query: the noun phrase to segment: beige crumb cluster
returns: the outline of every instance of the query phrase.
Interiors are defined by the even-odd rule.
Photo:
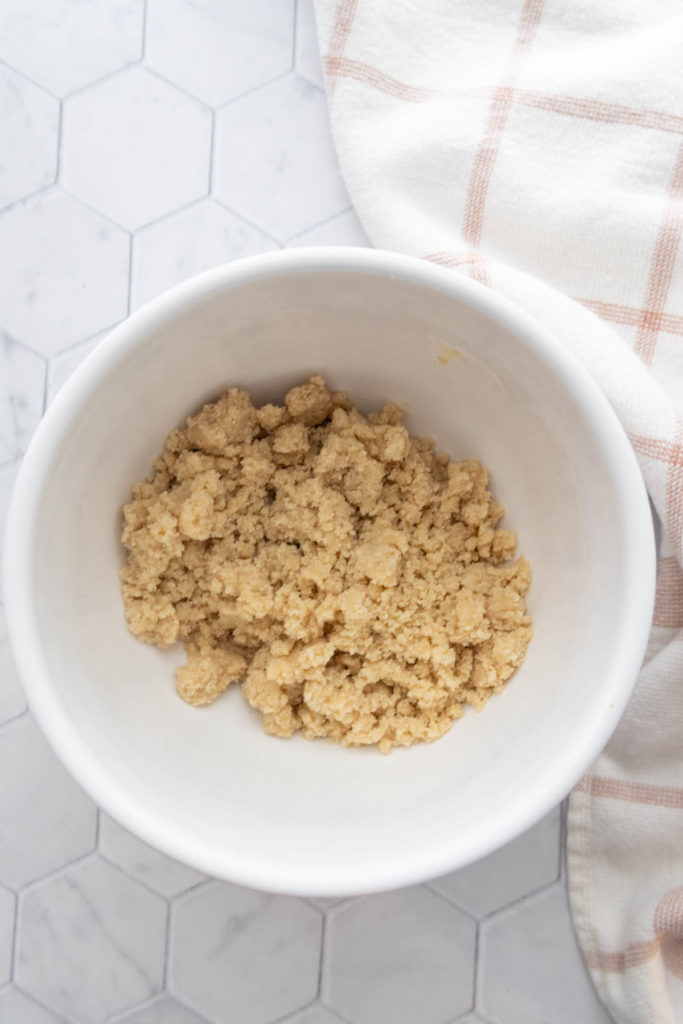
[[[176,671],[179,696],[193,705],[210,704],[230,683],[241,680],[244,697],[262,713],[265,731],[285,738],[300,729],[307,738],[322,737],[346,745],[378,744],[381,750],[440,738],[469,704],[480,710],[521,664],[532,634],[524,600],[532,574],[525,558],[514,560],[516,534],[495,527],[505,512],[489,493],[487,470],[477,461],[452,462],[427,439],[410,436],[402,423],[405,414],[393,404],[364,417],[343,393],[331,393],[318,376],[288,392],[284,404],[255,408],[245,390],[233,389],[170,434],[150,478],[134,485],[121,538],[129,554],[121,575],[128,627],[139,640],[165,648],[180,640],[185,646],[188,664]]]

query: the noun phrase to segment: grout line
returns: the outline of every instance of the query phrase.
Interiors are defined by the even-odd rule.
[[[135,58],[112,70],[75,88],[67,93],[61,98],[63,102],[71,99],[80,95],[87,90],[104,82],[135,67],[140,66],[141,62],[140,58]]]
[[[66,863],[46,872],[39,877],[23,885],[19,891],[22,896],[33,891],[47,881],[51,881],[60,877],[75,867],[92,857],[97,855],[95,845],[86,852],[82,854]]]
[[[134,236],[132,231],[129,238],[128,258],[127,290],[126,301],[126,317],[130,316],[132,309],[133,266],[134,252]]]
[[[50,361],[47,357],[43,357],[44,363],[43,392],[42,397],[41,419],[44,416],[48,406],[49,383],[50,365]]]
[[[10,973],[9,982],[13,984],[16,968],[16,962],[18,954],[18,941],[17,937],[18,933],[19,915],[19,893],[13,893],[14,897],[14,903],[12,929],[10,967]]]
[[[170,955],[170,931],[171,909],[171,901],[166,901],[166,915],[164,931],[163,963],[162,968],[162,975],[161,990],[166,992]]]
[[[131,1016],[137,1016],[138,1013],[147,1009],[152,1006],[163,996],[163,992],[159,992],[140,1003],[135,1004],[133,1008],[129,1007],[113,1016],[106,1019],[106,1024],[116,1024],[130,1020]]]
[[[55,172],[53,184],[57,184],[59,180],[63,161],[62,154],[62,146],[64,118],[64,105],[61,99],[58,102],[57,135],[57,141],[55,165]]]
[[[144,63],[143,69],[146,73],[154,77],[169,87],[176,90],[193,103],[210,112],[214,107],[210,104],[191,92],[185,87],[177,83],[155,68]]]
[[[230,205],[218,195],[211,196],[211,198],[225,210],[238,218],[272,242],[282,248],[284,242],[279,238],[272,234],[270,230],[266,229],[248,216],[241,213],[235,208]]]
[[[293,5],[293,23],[292,46],[292,60],[291,69],[296,72],[298,56],[298,29],[300,14],[300,0],[294,0]]]
[[[479,918],[475,914],[464,907],[453,897],[443,892],[435,886],[433,882],[422,883],[424,888],[440,899],[453,909],[455,909],[469,919],[478,924]],[[504,908],[498,908],[499,910]]]
[[[141,878],[131,870],[129,870],[110,858],[108,854],[96,848],[93,852],[103,862],[125,878],[135,883],[152,895],[164,902],[167,908],[170,906],[171,898],[161,893],[145,880]]]
[[[25,707],[21,712],[0,723],[0,732],[9,726],[10,726],[29,714],[28,707]],[[18,468],[19,460],[15,460],[16,469]]]
[[[112,218],[111,216],[96,207],[86,200],[74,193],[61,181],[57,186],[58,190],[64,195],[72,199],[83,206],[94,214],[100,217],[118,230],[130,236],[134,230],[140,230],[140,228],[130,229]]]
[[[267,79],[255,86],[252,86],[220,103],[216,104],[215,108],[217,112],[221,112],[236,102],[254,93],[256,93],[272,85],[281,79],[291,76],[293,72],[291,67],[283,71],[278,73],[271,78]]]
[[[33,1003],[46,1012],[50,1019],[56,1019],[59,1024],[67,1024],[67,1018],[63,1016],[62,1012],[49,1005],[40,998],[32,991],[25,988],[19,983],[14,981],[14,988],[29,1001]],[[74,1017],[68,1024],[80,1024]]]
[[[342,1014],[340,1010],[335,1007],[334,1008],[330,1006],[322,999],[319,1000],[320,1005],[331,1013],[338,1018],[341,1024],[355,1024],[351,1020]],[[382,1024],[386,1024],[386,1022],[382,1022]]]
[[[327,933],[328,922],[326,914],[322,912],[322,926],[320,936],[319,958],[316,999],[320,1000],[322,997],[323,971],[326,951]]]
[[[42,91],[51,97],[59,101],[61,97],[46,86],[38,82],[25,73],[21,71],[8,62],[4,58],[0,58],[0,66],[15,74],[34,87]]]
[[[475,937],[475,948],[473,970],[472,999],[469,1012],[474,1012],[480,1000],[481,976],[480,966],[481,946],[481,924],[477,921]]]
[[[148,0],[143,0],[143,13],[142,28],[141,41],[140,60],[143,61],[146,59],[146,53],[148,33],[148,21],[149,5]]]
[[[215,151],[216,131],[216,111],[212,107],[211,112],[210,145],[209,156],[208,197],[212,197],[214,182]]]
[[[312,231],[316,230],[330,223],[339,217],[353,211],[353,207],[350,205],[341,210],[295,234],[284,239],[284,245],[286,246]]]
[[[58,182],[54,181],[35,190],[11,202],[0,209],[0,213],[4,215],[26,206],[32,205],[37,198],[47,193],[59,193],[61,190]]]

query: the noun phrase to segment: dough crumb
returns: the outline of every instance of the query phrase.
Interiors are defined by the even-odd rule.
[[[316,376],[289,391],[282,405],[253,406],[248,393],[235,387],[170,433],[150,477],[133,485],[131,502],[124,507],[123,543],[128,555],[120,576],[128,628],[141,641],[165,648],[178,641],[184,643],[188,663],[175,672],[178,695],[193,706],[210,704],[233,682],[241,681],[244,696],[262,715],[265,732],[275,736],[321,737],[346,746],[377,745],[381,751],[439,739],[470,705],[480,711],[501,690],[524,659],[533,632],[524,600],[532,579],[527,559],[514,557],[518,539],[512,531],[497,528],[505,509],[490,495],[487,470],[476,460],[452,462],[428,439],[410,436],[403,423],[405,412],[391,404],[366,417],[355,408],[345,393],[329,391],[322,377]]]

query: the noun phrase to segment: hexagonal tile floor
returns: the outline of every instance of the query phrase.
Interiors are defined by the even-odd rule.
[[[284,246],[370,244],[345,192],[330,136],[311,0],[3,0],[0,36],[0,119],[4,128],[0,181],[0,530],[18,466],[46,405],[87,355],[127,313],[191,274],[242,256]],[[0,602],[0,1020],[5,1024],[453,1024],[607,1024],[574,944],[559,857],[561,825],[558,809],[512,844],[476,865],[413,889],[354,900],[307,900],[271,896],[215,882],[151,849],[97,809],[59,764],[29,716],[9,652]]]

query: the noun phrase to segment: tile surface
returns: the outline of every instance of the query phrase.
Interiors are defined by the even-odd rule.
[[[0,885],[0,986],[5,984],[11,979],[15,912],[15,895]]]
[[[88,1024],[97,1024],[159,992],[162,988],[164,959],[163,942],[166,926],[167,907],[164,901],[97,857],[93,856],[40,883],[21,896],[18,921],[16,979],[20,986],[57,1011],[74,1016]]]
[[[46,368],[45,361],[35,353],[14,341],[9,335],[0,330],[0,463],[15,459],[24,453],[32,435],[42,416],[44,400]]]
[[[13,988],[0,992],[0,1023],[5,1024],[67,1024],[64,1018],[39,1005],[17,989]]]
[[[133,67],[103,81],[67,100],[64,106],[63,144],[64,151],[62,181],[69,191],[126,228],[135,229],[203,195],[208,191],[211,118],[209,110],[177,89],[140,67]]]
[[[226,261],[284,246],[370,245],[341,180],[330,132],[311,0],[0,0],[0,498],[0,536],[19,464],[44,409],[78,365],[128,313],[187,277]],[[97,810],[57,761],[30,718],[10,653],[0,608],[0,1024],[566,1024],[607,1024],[576,950],[564,896],[565,872],[558,879],[558,813],[480,864],[406,891],[353,900],[303,900],[270,896],[211,881],[151,849]]]
[[[54,182],[57,170],[59,105],[56,99],[10,68],[0,66],[0,117],[3,131],[0,164],[0,208]]]
[[[101,816],[99,840],[99,850],[102,856],[134,878],[150,887],[163,896],[170,897],[176,896],[203,881],[207,877],[200,873],[167,857],[136,838],[103,812]]]
[[[3,824],[0,848],[0,882],[12,887],[25,885],[71,862],[94,848],[96,828],[96,808],[57,760],[33,721],[27,714],[6,725],[0,732],[0,820]]]
[[[292,63],[294,0],[153,0],[149,0],[146,55],[149,65],[165,77],[209,104],[219,105],[289,70]],[[226,54],[226,40],[230,41],[230,56]]]
[[[320,88],[324,88],[324,76],[317,35],[313,0],[298,0],[295,41],[295,70],[301,75]]]
[[[482,925],[479,982],[478,1007],[493,1024],[549,1024],[610,1024],[611,1019],[598,1000],[588,976],[583,972],[580,955],[572,927],[564,888],[555,888],[532,897],[515,907],[501,913]]]
[[[500,850],[469,867],[443,877],[432,883],[436,890],[451,898],[460,906],[473,915],[481,918],[508,905],[521,897],[544,888],[556,881],[560,872],[560,814],[558,807],[534,827]]]
[[[144,0],[97,0],[96,4],[78,0],[3,0],[0,34],[0,58],[55,94],[62,96],[140,57],[142,47]]]
[[[234,1020],[244,1024],[266,1024],[280,1016],[306,1006],[317,995],[323,915],[302,900],[265,894],[227,884],[211,883],[184,896],[177,902],[171,924],[170,987],[185,1002],[218,1024]]]
[[[0,725],[20,715],[26,709],[26,703],[22,688],[18,678],[8,638],[4,607],[0,604]]]
[[[327,951],[322,998],[354,1024],[374,1024],[378,1021],[390,1021],[394,1024],[441,1024],[472,1007],[476,926],[471,919],[422,886],[350,902],[333,911],[328,922]]]
[[[217,114],[214,191],[228,206],[245,214],[255,223],[283,241],[342,211],[350,205],[339,171],[328,127],[325,97],[319,90],[298,76],[290,75],[255,91],[225,107]]]
[[[126,1015],[117,1020],[117,1024],[158,1024],[206,1024],[206,1020],[178,1002],[168,997],[161,997],[154,1000],[143,1008]]]
[[[128,234],[70,196],[56,189],[0,214],[0,325],[17,340],[46,355],[51,355],[121,319],[126,314],[129,255]]]
[[[306,231],[289,239],[286,244],[287,248],[322,245],[370,247],[370,243],[360,222],[354,210],[349,209]]]
[[[278,245],[266,235],[223,207],[213,200],[204,200],[137,231],[133,248],[132,305],[136,308],[183,280],[209,268],[242,257],[277,249]]]
[[[286,1024],[344,1024],[343,1020],[336,1014],[323,1005],[319,1004],[287,1018]]]
[[[49,361],[47,381],[47,404],[50,404],[62,386],[84,359],[110,332],[110,328],[57,354]]]

